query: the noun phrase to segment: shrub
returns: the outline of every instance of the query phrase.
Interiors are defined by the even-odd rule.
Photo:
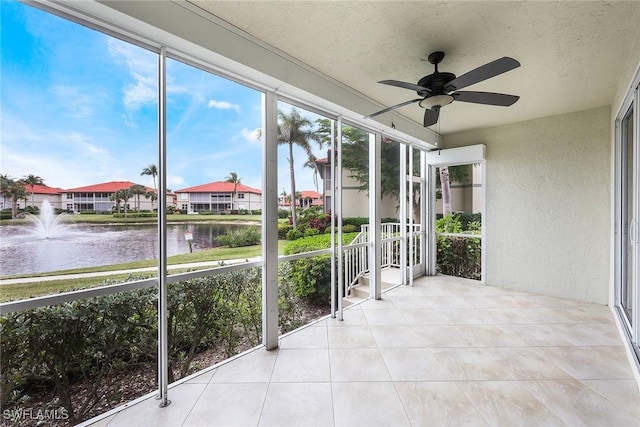
[[[478,238],[473,238],[442,236],[437,236],[437,268],[438,272],[443,274],[473,279],[481,279],[481,240]],[[442,233],[464,233],[462,223],[458,214],[445,216],[436,221],[436,231]],[[474,234],[480,234],[480,222],[473,221],[468,223],[468,230]]]
[[[293,226],[288,224],[278,224],[278,238],[279,240],[283,240],[287,239],[287,233],[291,230],[293,230]]]
[[[349,225],[344,225],[342,229],[343,231],[343,233],[349,233],[356,232],[357,230],[356,226],[351,224],[347,224]]]
[[[317,235],[319,234],[319,230],[315,228],[309,228],[304,231],[304,237],[308,237]]]
[[[148,371],[154,369],[157,358],[157,293],[154,287],[11,313],[0,317],[0,379],[2,383],[2,408],[27,407],[34,393],[46,391],[51,401],[43,405],[48,409],[65,408],[73,425],[96,414],[121,397],[122,389],[118,378],[143,366]],[[258,345],[261,340],[261,299],[262,279],[259,267],[193,279],[168,285],[168,344],[170,382],[201,367],[194,365],[195,356],[205,350],[214,349],[230,356],[247,347]],[[279,288],[279,306],[280,324],[284,333],[301,325],[300,304],[290,284],[282,283]],[[152,384],[138,393],[151,392]],[[116,283],[106,280],[105,285]],[[127,281],[138,279],[130,276]]]
[[[295,240],[299,239],[303,237],[303,233],[298,229],[293,229],[292,225],[291,228],[286,234],[286,239],[289,240]]]
[[[278,211],[278,218],[283,219],[288,218],[290,214],[290,213],[288,210],[280,209]]]
[[[260,210],[251,210],[251,215],[261,215],[262,213],[262,211]]]
[[[261,230],[257,227],[242,227],[228,232],[218,237],[217,239],[221,245],[232,247],[236,247],[251,246],[260,244],[261,238]]]
[[[297,297],[306,299],[311,303],[317,305],[324,305],[329,301],[331,280],[331,260],[330,255],[326,254],[285,263],[283,278],[283,282],[290,284]],[[288,255],[330,248],[331,239],[331,235],[324,234],[309,237],[305,237],[290,243],[286,247],[284,252]],[[355,233],[343,234],[343,243],[347,244],[355,237]]]
[[[96,213],[96,211],[83,211],[79,213],[82,215],[95,215]]]

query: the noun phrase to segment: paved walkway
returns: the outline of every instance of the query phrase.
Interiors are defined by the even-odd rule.
[[[97,277],[101,277],[124,274],[133,274],[143,272],[156,271],[158,267],[147,267],[143,268],[97,272],[71,274],[48,276],[8,279],[0,279],[0,286],[5,285],[27,283],[35,283],[45,281],[49,281],[69,279]],[[216,267],[224,263],[224,265],[230,265],[248,262],[260,261],[261,257],[248,258],[225,260],[198,262],[172,265],[168,266],[169,270],[189,268],[210,267]]]

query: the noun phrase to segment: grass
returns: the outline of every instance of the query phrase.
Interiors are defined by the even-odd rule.
[[[106,279],[124,281],[130,274],[121,274],[107,275],[99,277],[83,278],[72,277],[58,280],[46,280],[48,276],[125,270],[157,266],[157,260],[145,260],[95,267],[64,270],[39,274],[3,277],[2,279],[24,277],[43,277],[42,281],[27,283],[0,285],[0,302],[46,295],[93,287],[102,285]],[[256,257],[261,255],[261,245],[235,248],[222,247],[169,257],[168,264],[173,265],[211,261],[220,261],[232,259],[240,259]],[[200,269],[211,268],[209,265],[199,267],[171,269],[169,274],[176,274],[180,272]],[[278,253],[283,255],[285,247],[290,241],[278,241]],[[136,272],[135,276],[146,277],[152,277],[156,272]]]

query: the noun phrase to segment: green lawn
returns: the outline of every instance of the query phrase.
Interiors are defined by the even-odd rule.
[[[2,277],[4,279],[22,277],[43,277],[42,281],[30,283],[0,285],[0,302],[5,302],[11,300],[35,297],[59,292],[63,292],[102,285],[106,279],[112,280],[117,279],[122,280],[126,278],[128,274],[111,275],[102,277],[84,278],[66,278],[62,280],[47,280],[46,276],[86,273],[115,271],[157,266],[157,260],[146,260],[96,267],[71,269],[38,274]],[[190,254],[184,254],[168,257],[168,265],[174,265],[210,261],[219,261],[257,257],[261,255],[261,245],[236,248],[221,247],[200,251]],[[176,274],[183,271],[210,268],[209,265],[195,268],[184,269],[171,269],[170,274]],[[282,255],[289,241],[278,241],[278,252]],[[146,277],[154,276],[155,272],[141,272],[133,273],[137,276]]]

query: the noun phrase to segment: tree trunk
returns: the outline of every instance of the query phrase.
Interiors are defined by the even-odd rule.
[[[439,174],[440,174],[441,188],[443,204],[443,216],[451,215],[450,185],[449,178],[449,174],[448,167],[440,167]]]
[[[290,170],[291,190],[292,200],[290,204],[292,213],[292,225],[294,229],[297,229],[296,201],[295,194],[296,194],[295,179],[294,165],[293,152],[293,143],[289,142],[289,160]]]

